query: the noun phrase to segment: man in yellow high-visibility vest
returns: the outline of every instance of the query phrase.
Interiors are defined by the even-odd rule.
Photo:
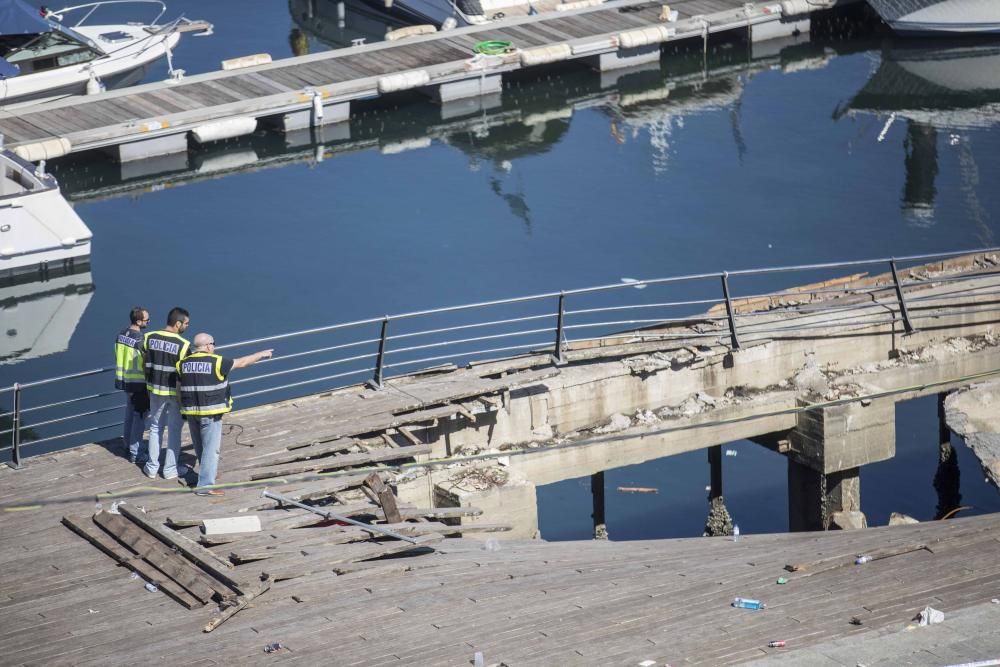
[[[126,395],[126,402],[123,427],[123,438],[129,460],[133,463],[144,464],[147,457],[145,452],[140,452],[145,424],[145,416],[149,410],[149,399],[146,386],[142,353],[143,336],[142,332],[149,324],[149,312],[139,305],[130,310],[130,325],[118,333],[115,344],[115,387],[124,391]]]

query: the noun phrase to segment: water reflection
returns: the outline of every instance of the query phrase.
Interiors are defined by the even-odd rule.
[[[295,26],[290,32],[289,41],[292,53],[297,56],[306,55],[311,52],[310,39],[315,40],[330,48],[347,48],[362,40],[369,43],[382,40],[387,32],[405,25],[401,20],[357,1],[313,0],[289,0],[288,9]]]
[[[40,282],[0,285],[0,320],[3,324],[0,328],[0,364],[9,364],[65,351],[91,299],[94,289],[90,271],[71,275],[63,275]]]
[[[692,56],[678,55],[643,69],[601,74],[575,66],[540,80],[515,80],[499,95],[441,105],[417,99],[391,111],[358,104],[349,123],[283,134],[262,129],[254,135],[179,154],[119,165],[89,160],[84,156],[68,158],[53,166],[67,198],[78,202],[158,190],[200,180],[298,162],[315,163],[338,154],[374,150],[387,156],[428,147],[438,142],[466,154],[470,171],[489,169],[488,187],[531,232],[531,206],[515,165],[518,159],[549,152],[567,136],[576,111],[595,109],[607,118],[609,138],[618,143],[649,141],[653,171],[661,174],[669,168],[673,137],[684,128],[685,117],[730,108],[735,150],[741,157],[749,150],[739,128],[739,103],[747,80],[756,73],[777,68],[816,67],[830,57],[821,47],[799,45],[748,61],[743,54],[724,52],[713,57],[705,71],[700,53]],[[310,6],[306,0],[292,0],[291,5]],[[316,7],[326,7],[332,3],[320,1]]]
[[[890,42],[884,49],[879,67],[844,109],[835,112],[835,118],[854,111],[887,116],[879,140],[884,140],[894,122],[902,119],[907,125],[904,147],[905,182],[901,202],[903,212],[914,226],[934,225],[937,190],[935,183],[939,170],[938,143],[941,135],[958,150],[963,186],[969,208],[979,225],[982,244],[993,245],[993,236],[983,218],[983,208],[979,203],[973,187],[977,172],[970,138],[965,130],[990,127],[1000,122],[1000,42]]]

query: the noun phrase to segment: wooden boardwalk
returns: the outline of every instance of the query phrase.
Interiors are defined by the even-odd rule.
[[[424,87],[523,69],[520,51],[501,57],[472,61],[473,47],[482,40],[510,40],[521,52],[556,45],[575,47],[572,54],[558,59],[578,59],[618,51],[618,34],[667,24],[674,29],[671,40],[779,21],[782,13],[767,9],[774,4],[750,3],[751,11],[740,0],[680,0],[670,5],[681,14],[677,23],[663,24],[658,18],[663,5],[645,0],[616,0],[596,7],[504,20],[485,26],[463,28],[395,42],[385,42],[283,60],[243,70],[212,72],[172,83],[162,82],[102,94],[0,111],[0,131],[12,148],[58,138],[67,140],[74,152],[181,134],[205,124],[238,117],[266,118],[311,109],[315,93],[328,105],[375,97],[385,91],[384,77],[406,72],[424,71],[429,75]]]
[[[883,628],[902,627],[927,604],[947,613],[995,598],[1000,582],[1000,515],[850,532],[746,536],[737,543],[725,538],[585,543],[503,542],[499,551],[485,551],[481,541],[441,539],[405,558],[360,562],[390,550],[385,545],[344,537],[345,529],[330,526],[291,531],[291,519],[311,516],[299,511],[264,509],[251,489],[219,499],[196,498],[168,481],[137,488],[138,470],[105,448],[90,446],[30,460],[22,471],[0,468],[0,603],[3,664],[90,665],[150,664],[182,652],[186,665],[251,664],[274,660],[337,665],[465,665],[481,650],[488,664],[634,665],[645,659],[669,664],[730,664],[768,655],[767,641],[784,639],[789,651],[840,637],[861,636]],[[201,629],[217,612],[214,604],[187,609],[163,593],[150,593],[123,568],[58,522],[64,515],[85,517],[95,511],[95,498],[108,508],[107,490],[146,508],[152,521],[173,525],[184,535],[197,540],[197,528],[182,528],[201,517],[247,511],[287,515],[286,523],[268,522],[263,533],[210,547],[221,558],[271,542],[294,550],[319,543],[327,549],[311,575],[281,581],[210,635]],[[275,558],[236,565],[233,577],[266,570],[288,573],[290,564]],[[735,609],[728,604],[734,596],[759,598],[769,606],[762,611]],[[862,566],[852,564],[861,552],[876,559]],[[265,645],[277,642],[285,648],[265,655]]]

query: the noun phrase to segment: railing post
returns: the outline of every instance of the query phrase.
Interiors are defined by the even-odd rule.
[[[14,401],[12,417],[12,452],[11,467],[17,469],[21,467],[21,458],[19,449],[20,445],[21,413],[22,389],[20,383],[14,383]]]
[[[898,276],[895,260],[890,258],[890,266],[898,302],[905,332],[908,334],[914,333],[916,330],[912,325],[908,312],[901,283]]]
[[[737,350],[741,349],[741,344],[738,335],[734,312],[731,300],[728,282],[728,272],[723,272],[721,277],[722,285],[726,308],[731,336],[731,345],[733,350]]]
[[[553,360],[556,365],[561,365],[565,363],[562,344],[564,325],[565,301],[565,292],[560,292],[558,304],[556,335],[554,349]]]
[[[383,376],[384,358],[389,321],[389,317],[387,314],[383,320],[381,328],[381,333],[375,369],[373,378],[370,384],[375,390],[379,390],[383,388]]]

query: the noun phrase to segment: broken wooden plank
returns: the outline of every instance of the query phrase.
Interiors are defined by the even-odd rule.
[[[399,444],[395,442],[393,438],[386,433],[381,433],[380,436],[383,441],[388,447],[393,448],[398,448]]]
[[[411,430],[403,426],[401,426],[396,429],[405,439],[409,441],[411,445],[418,446],[423,445],[422,441],[413,434]]]
[[[475,414],[473,414],[468,406],[460,403],[454,403],[455,407],[457,408],[459,413],[464,417],[471,423],[476,423],[477,419]]]
[[[857,555],[850,555],[841,555],[804,563],[788,564],[784,568],[791,572],[806,572],[806,576],[812,575],[846,566],[854,566]],[[923,550],[929,550],[926,544],[920,543],[918,544],[909,544],[870,552],[868,555],[871,561],[887,558]]]
[[[306,462],[299,462],[263,469],[257,469],[249,471],[248,480],[259,480],[288,475],[350,467],[408,458],[424,454],[429,454],[432,450],[431,445],[421,445],[386,450],[382,452],[370,452],[328,457],[324,459],[317,459]]]
[[[118,508],[120,513],[151,534],[159,539],[172,549],[180,553],[234,591],[239,592],[241,584],[230,577],[228,571],[234,568],[233,564],[221,559],[215,554],[201,545],[163,525],[159,525],[149,519],[144,513],[129,505],[122,503]]]
[[[246,591],[236,599],[234,604],[226,608],[220,615],[213,618],[202,630],[206,633],[211,632],[234,615],[246,607],[254,599],[270,589],[274,579],[268,576],[262,578],[258,583],[249,585]]]
[[[201,602],[209,602],[217,592],[224,597],[232,593],[226,587],[189,564],[184,558],[178,555],[124,517],[104,512],[94,515],[94,522],[113,537],[160,570]]]
[[[273,576],[276,581],[299,578],[320,572],[332,571],[333,566],[349,562],[357,562],[405,552],[415,549],[425,548],[444,539],[443,535],[435,534],[416,536],[416,543],[403,542],[397,541],[382,543],[363,554],[359,554],[344,556],[333,550],[323,553],[313,553],[294,561],[283,560],[282,565],[271,571],[266,572],[267,576]]]
[[[258,457],[245,459],[233,469],[242,469],[285,464],[348,451],[357,446],[358,442],[352,438],[341,438],[327,443],[312,443],[299,447],[290,447],[285,451],[281,451]]]
[[[398,523],[403,520],[398,509],[395,496],[392,491],[385,483],[383,479],[376,473],[372,473],[365,481],[365,485],[373,491],[377,495],[377,500],[383,511],[383,514],[389,523]]]
[[[190,594],[183,588],[168,578],[166,574],[126,549],[94,525],[92,516],[63,516],[62,523],[120,564],[137,573],[148,582],[156,582],[161,591],[188,609],[198,608],[204,604]]]

